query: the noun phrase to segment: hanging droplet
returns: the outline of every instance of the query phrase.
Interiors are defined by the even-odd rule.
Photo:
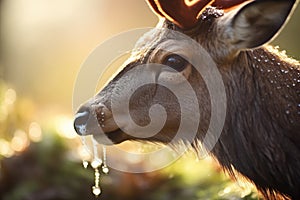
[[[94,159],[91,163],[92,168],[95,169],[101,166],[102,162],[102,160],[100,159]]]
[[[106,174],[108,174],[109,170],[110,169],[106,166],[102,166],[102,172]]]
[[[99,196],[101,194],[101,190],[99,186],[98,187],[94,186],[92,187],[92,191],[95,196]]]
[[[92,187],[92,190],[94,195],[97,196],[101,194],[101,190],[99,185],[100,183],[100,173],[97,167],[95,170],[95,186]]]
[[[106,147],[104,146],[102,146],[102,150],[103,156],[100,156],[98,153],[99,147],[101,147],[94,138],[91,138],[92,142],[92,149],[93,157],[92,159],[88,161],[84,160],[82,162],[84,168],[87,168],[89,164],[94,170],[94,186],[92,186],[92,193],[97,197],[102,193],[100,185],[100,178],[102,171],[104,174],[108,174],[109,173],[109,169],[106,162],[107,158],[106,153]],[[83,137],[83,144],[85,144],[85,140]]]
[[[104,166],[107,166],[106,160],[107,162],[106,151],[106,147],[103,145],[102,149],[103,153],[103,162]]]
[[[102,147],[103,155],[103,161],[102,172],[106,174],[110,171],[109,170],[107,166],[107,162],[106,151],[106,147],[104,146]]]
[[[83,163],[82,163],[84,168],[86,169],[88,167],[89,163],[88,161],[83,161]]]

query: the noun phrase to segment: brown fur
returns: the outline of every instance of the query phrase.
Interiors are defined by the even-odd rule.
[[[267,46],[251,49],[240,49],[236,47],[241,43],[229,44],[233,36],[227,32],[222,16],[216,16],[213,12],[209,12],[192,30],[184,31],[170,22],[166,21],[161,25],[165,28],[182,32],[192,38],[204,47],[215,61],[223,79],[227,100],[227,108],[225,122],[221,136],[210,154],[217,159],[221,166],[232,175],[240,174],[254,183],[266,199],[300,199],[300,80],[300,67],[299,62],[289,58],[274,48]],[[169,143],[176,134],[180,120],[180,112],[178,102],[166,88],[158,85],[150,85],[141,88],[134,93],[130,104],[131,116],[138,125],[146,125],[151,122],[147,112],[153,104],[160,103],[165,109],[168,115],[166,123],[162,130],[154,136],[146,138],[136,138],[119,130],[111,115],[111,98],[118,98],[122,110],[122,96],[117,93],[127,88],[138,75],[133,73],[128,78],[125,74],[140,64],[152,62],[160,62],[162,55],[168,53],[156,51],[159,45],[172,39],[172,34],[164,29],[157,29],[146,35],[139,41],[133,54],[130,63],[96,96],[95,100],[90,101],[81,107],[78,112],[81,113],[86,110],[90,113],[94,113],[92,105],[101,105],[108,116],[103,123],[108,124],[103,129],[105,135],[115,143],[119,143],[125,140],[142,140]],[[202,143],[210,121],[211,106],[209,93],[201,76],[193,67],[187,79],[193,87],[199,102],[199,108],[201,115],[196,139],[191,141],[187,130],[185,138],[180,138],[185,142],[192,143],[193,148],[199,149],[206,145]],[[191,109],[189,118],[193,119],[193,113]],[[190,103],[188,98],[186,104]]]

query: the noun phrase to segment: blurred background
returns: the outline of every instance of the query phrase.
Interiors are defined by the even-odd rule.
[[[92,50],[102,42],[116,34],[135,28],[155,26],[157,19],[143,0],[68,0],[0,0],[0,161],[0,199],[11,200],[24,199],[28,200],[65,199],[95,199],[91,192],[94,179],[93,169],[84,169],[81,163],[84,155],[81,142],[73,130],[72,91],[81,65]],[[193,154],[187,154],[173,165],[159,171],[145,174],[130,174],[112,170],[109,174],[101,178],[101,184],[103,192],[98,199],[217,199],[258,199],[257,195],[251,187],[242,183],[234,183],[209,159],[198,161]],[[299,60],[300,58],[299,25],[300,13],[298,8],[285,28],[272,43],[287,51],[287,54]],[[196,165],[200,170],[195,171]]]

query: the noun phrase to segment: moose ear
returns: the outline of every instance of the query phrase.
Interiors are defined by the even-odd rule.
[[[287,20],[291,12],[296,0],[257,0],[249,3],[240,8],[233,17],[231,22],[232,38],[232,44],[236,45],[240,49],[250,48],[254,48],[264,44],[272,39],[276,35]]]

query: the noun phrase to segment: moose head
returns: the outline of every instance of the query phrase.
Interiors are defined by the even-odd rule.
[[[266,198],[300,198],[300,67],[299,62],[292,59],[267,44],[282,28],[297,4],[296,0],[260,0],[254,1],[232,0],[200,0],[196,1],[170,0],[147,0],[150,7],[161,19],[157,26],[140,38],[121,72],[110,81],[102,91],[82,105],[77,112],[74,123],[75,130],[80,135],[92,135],[101,144],[116,144],[127,140],[150,141],[167,144],[181,141],[192,145],[195,149],[202,148],[208,149],[224,168],[232,174],[239,173],[252,181]],[[211,123],[216,124],[211,128]]]

